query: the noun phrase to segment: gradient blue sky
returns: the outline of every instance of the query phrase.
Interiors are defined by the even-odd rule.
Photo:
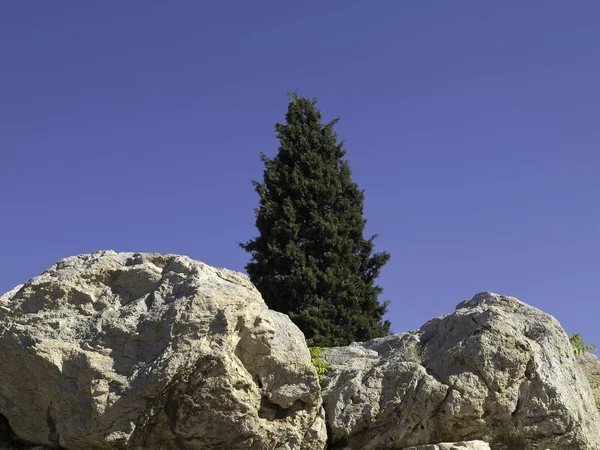
[[[256,235],[253,209],[258,203],[250,182],[263,176],[258,152],[275,155],[274,123],[283,120],[289,89],[317,99],[326,119],[342,117],[336,131],[345,142],[355,181],[365,190],[367,234],[380,234],[376,248],[393,254],[378,280],[391,304],[388,315],[396,332],[416,328],[432,317],[452,311],[457,303],[485,290],[513,295],[556,316],[569,333],[581,331],[586,341],[600,346],[599,310],[600,198],[600,2],[445,1],[236,1],[224,2],[174,1],[81,2],[5,1],[0,8],[0,291],[4,292],[38,274],[62,257],[104,249],[184,254],[216,266],[243,271],[249,256],[236,245]]]

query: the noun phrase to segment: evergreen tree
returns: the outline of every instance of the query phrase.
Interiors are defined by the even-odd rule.
[[[316,107],[316,100],[310,100],[292,93],[288,107],[285,124],[275,124],[276,135],[280,142],[278,154],[271,159],[260,153],[265,166],[263,182],[252,182],[260,198],[260,206],[255,209],[259,237],[239,245],[253,256],[245,268],[270,308],[286,314],[297,324],[311,344],[317,346],[338,346],[383,336],[389,333],[390,321],[381,322],[388,303],[379,304],[378,296],[383,290],[374,284],[381,268],[391,256],[386,252],[372,254],[375,236],[365,240],[363,233],[366,221],[363,217],[364,194],[351,179],[351,172],[347,161],[343,159],[346,152],[332,129],[339,119],[323,125],[321,112]]]

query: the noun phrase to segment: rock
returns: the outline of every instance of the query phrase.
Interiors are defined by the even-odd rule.
[[[323,396],[332,449],[389,450],[438,442],[449,442],[478,439],[488,442],[493,450],[565,450],[597,450],[600,433],[598,416],[587,381],[576,361],[567,335],[554,318],[511,297],[483,293],[458,305],[454,313],[431,320],[418,330],[343,347],[326,349],[320,357],[331,365],[323,380]]]
[[[597,409],[600,411],[600,361],[596,355],[591,353],[586,352],[576,357],[577,361],[581,367],[590,385],[594,401]]]
[[[187,449],[323,449],[326,435],[318,378],[301,332],[286,316],[269,310],[246,276],[223,269],[217,269],[182,256],[105,251],[63,259],[42,274],[0,298],[0,413],[16,436],[27,444],[74,450],[100,450],[134,448]]]
[[[449,443],[430,444],[426,445],[409,447],[402,450],[490,450],[490,446],[486,443],[479,440],[473,441],[465,441]]]

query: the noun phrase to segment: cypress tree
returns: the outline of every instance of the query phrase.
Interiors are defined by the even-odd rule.
[[[373,253],[373,242],[377,235],[365,240],[363,233],[366,221],[363,217],[364,194],[352,180],[350,168],[345,156],[344,143],[338,141],[333,129],[339,118],[323,125],[321,112],[316,106],[316,101],[291,94],[285,124],[275,124],[276,135],[280,143],[277,156],[270,158],[261,153],[261,158],[265,166],[263,182],[252,182],[260,198],[259,207],[255,209],[258,237],[239,245],[253,256],[245,268],[270,308],[289,315],[291,319],[304,333],[311,346],[338,346],[383,336],[389,333],[390,321],[381,322],[389,302],[379,303],[378,296],[383,290],[374,284],[382,266],[391,258],[388,252]]]

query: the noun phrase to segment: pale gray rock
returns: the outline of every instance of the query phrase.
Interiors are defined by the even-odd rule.
[[[454,313],[431,320],[418,330],[343,347],[326,349],[321,358],[332,365],[323,380],[323,396],[332,449],[392,450],[436,442],[452,442],[478,439],[489,443],[493,450],[597,450],[600,433],[598,416],[587,381],[575,358],[567,335],[553,317],[514,298],[483,292],[458,306]]]
[[[588,352],[576,356],[577,361],[581,367],[590,385],[591,390],[596,407],[600,412],[600,361],[596,355]]]
[[[41,275],[0,297],[0,414],[9,422],[11,431],[21,440],[53,449],[91,450],[160,448],[168,449],[290,449],[323,449],[327,440],[318,379],[301,331],[285,316],[269,310],[247,276],[224,269],[217,269],[182,256],[104,251],[61,260]]]
[[[466,441],[447,443],[430,444],[418,446],[409,447],[402,450],[490,450],[490,446],[486,443],[482,441],[478,440],[472,441]]]

